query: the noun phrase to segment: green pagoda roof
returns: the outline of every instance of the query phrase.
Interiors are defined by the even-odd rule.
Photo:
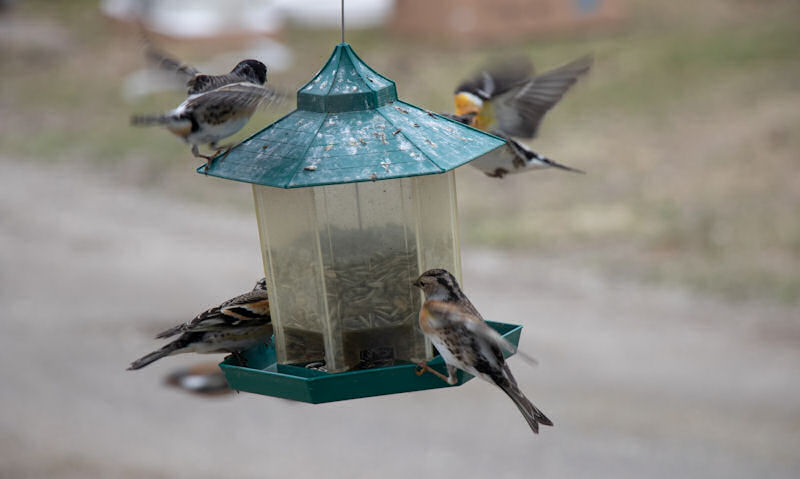
[[[504,140],[399,100],[394,82],[375,72],[361,60],[346,42],[336,46],[332,55],[319,73],[297,92],[297,109],[255,134],[216,159],[208,169],[208,175],[261,185],[289,188],[368,181],[441,173],[451,170],[506,145]]]

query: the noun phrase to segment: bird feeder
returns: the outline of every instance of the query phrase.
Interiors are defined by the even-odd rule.
[[[415,362],[433,358],[433,350],[420,331],[417,320],[422,298],[412,282],[423,270],[445,267],[461,280],[454,168],[485,155],[499,154],[506,141],[399,100],[394,82],[374,71],[361,60],[347,43],[340,43],[320,72],[297,92],[297,109],[217,158],[204,174],[252,184],[275,335],[272,348],[247,352],[248,365],[238,365],[232,358],[221,364],[232,388],[311,402],[318,402],[447,385],[435,377],[418,378],[410,373]],[[387,380],[398,368],[409,369],[407,381]],[[337,386],[337,381],[355,381],[360,384],[358,391]],[[312,393],[321,378],[328,380],[326,392]],[[305,367],[324,365],[324,371]]]

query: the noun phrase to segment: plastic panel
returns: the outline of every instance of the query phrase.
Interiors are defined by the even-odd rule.
[[[417,321],[422,293],[411,284],[423,270],[434,268],[446,268],[461,278],[454,173],[443,174],[376,182],[324,186],[289,190],[254,186],[256,210],[270,291],[275,329],[277,361],[282,364],[297,364],[325,360],[327,369],[332,372],[378,367],[401,361],[418,361],[432,356],[432,350],[419,329]]]

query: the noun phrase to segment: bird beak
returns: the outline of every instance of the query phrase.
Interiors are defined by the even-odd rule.
[[[412,285],[418,288],[422,288],[422,282],[418,279],[413,282],[412,281]]]
[[[470,93],[460,92],[455,95],[455,114],[460,116],[480,113],[482,106],[482,101],[477,96]]]

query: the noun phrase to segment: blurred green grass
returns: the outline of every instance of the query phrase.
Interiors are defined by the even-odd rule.
[[[399,37],[381,30],[350,31],[346,38],[372,67],[396,81],[401,98],[434,110],[450,111],[454,85],[496,56],[529,55],[541,72],[592,51],[596,67],[548,116],[533,147],[550,158],[589,171],[586,176],[550,171],[521,175],[498,182],[466,167],[459,170],[461,225],[465,244],[524,249],[581,262],[608,272],[656,282],[682,285],[731,297],[800,302],[800,176],[795,172],[800,150],[800,6],[793,1],[677,1],[662,5],[640,0],[630,2],[632,18],[620,31],[535,39],[521,44],[472,47]],[[100,17],[94,1],[83,0],[56,6],[44,1],[22,2],[11,21],[43,25],[53,38],[14,42],[1,50],[0,140],[4,156],[31,161],[81,161],[112,171],[136,171],[131,180],[148,187],[172,188],[194,198],[249,208],[249,196],[215,181],[202,192],[188,177],[194,164],[187,147],[164,131],[129,128],[130,114],[169,109],[181,101],[181,92],[159,94],[128,105],[121,98],[123,76],[144,66],[136,31]],[[282,39],[297,57],[289,71],[271,75],[271,82],[293,92],[320,68],[338,39],[338,32],[288,27]],[[233,45],[168,41],[165,47],[192,62],[201,62]],[[259,113],[235,139],[245,138],[293,107],[291,100],[276,111]]]

